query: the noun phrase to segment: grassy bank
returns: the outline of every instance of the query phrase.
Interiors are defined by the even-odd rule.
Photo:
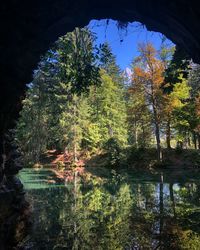
[[[143,169],[166,168],[200,168],[200,151],[192,149],[163,149],[162,154],[162,162],[159,163],[157,160],[157,153],[156,149],[148,148],[150,149],[138,149],[130,147],[125,150],[115,150],[104,152],[103,151],[98,154],[94,155],[90,155],[82,152],[78,158],[78,160],[75,164],[72,159],[61,152],[58,152],[54,150],[46,152],[41,158],[40,163],[33,166],[37,168],[40,167],[47,167],[53,168],[58,170],[62,170],[69,169],[77,167],[100,167],[123,168],[133,168],[137,169],[139,168]]]

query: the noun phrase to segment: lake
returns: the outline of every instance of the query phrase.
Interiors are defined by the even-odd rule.
[[[31,206],[32,225],[31,225],[26,238],[20,244],[21,248],[38,250],[49,249],[47,250],[70,249],[78,250],[87,249],[95,250],[134,249],[164,249],[168,250],[189,249],[200,250],[200,171],[196,170],[188,171],[179,170],[172,173],[173,170],[148,172],[128,170],[124,169],[119,171],[110,169],[96,170],[92,167],[84,174],[80,175],[74,171],[73,178],[62,184],[55,176],[51,170],[45,169],[36,170],[32,169],[24,169],[20,172],[19,176],[24,186],[26,193],[26,198],[29,202]]]

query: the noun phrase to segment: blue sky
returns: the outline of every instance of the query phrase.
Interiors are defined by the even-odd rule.
[[[110,45],[114,54],[116,55],[117,63],[121,68],[123,70],[130,66],[130,64],[134,57],[138,55],[137,46],[138,42],[146,42],[148,41],[153,43],[156,49],[159,49],[161,42],[162,34],[157,32],[153,32],[147,31],[146,27],[139,23],[135,22],[128,25],[127,32],[124,30],[118,30],[116,21],[111,20],[110,19],[108,25],[106,20],[102,20],[98,21],[93,19],[88,26],[92,31],[96,33],[97,37],[96,44],[104,43],[106,40]],[[169,40],[168,41],[169,43],[173,43]]]

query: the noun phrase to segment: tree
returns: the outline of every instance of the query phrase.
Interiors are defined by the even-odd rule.
[[[66,106],[65,111],[62,112],[62,115],[60,119],[61,134],[63,137],[63,147],[65,147],[68,151],[72,151],[73,153],[73,159],[75,163],[77,160],[78,154],[78,150],[80,150],[82,146],[82,141],[86,135],[87,134],[83,132],[87,130],[89,123],[90,125],[90,118],[89,107],[87,101],[83,94],[81,97],[74,94],[71,101],[67,103],[66,102]]]
[[[147,147],[150,143],[150,139],[152,136],[152,132],[151,115],[146,98],[144,86],[142,85],[140,81],[136,81],[132,82],[128,89],[127,113],[127,119],[129,130],[129,142],[135,146],[136,148],[139,147],[143,147],[143,148]]]
[[[176,84],[174,84],[173,89],[171,92],[164,92],[164,99],[163,112],[164,116],[163,118],[163,122],[166,123],[166,142],[168,150],[170,147],[171,149],[171,143],[170,145],[171,137],[171,129],[173,121],[176,119],[175,113],[176,114],[175,110],[181,109],[185,106],[190,94],[190,87],[189,87],[186,79],[181,75],[180,75]]]
[[[193,114],[194,114],[193,118],[195,121],[196,125],[193,132],[195,144],[196,147],[196,138],[198,141],[198,147],[200,150],[200,65],[196,64],[192,64],[191,67],[191,69],[189,73],[188,83],[191,88],[190,95],[191,93],[191,101],[193,102],[194,110]]]
[[[113,81],[119,84],[123,84],[123,80],[122,73],[119,66],[118,66],[116,62],[116,58],[114,54],[113,55],[112,50],[110,46],[106,41],[104,44],[100,45],[100,48],[99,53],[100,51],[99,60],[99,64],[100,68],[105,70],[107,74],[111,77]]]
[[[181,74],[184,79],[187,79],[188,77],[190,62],[190,58],[189,57],[184,50],[183,51],[180,47],[176,46],[175,51],[173,55],[172,59],[169,64],[165,72],[165,79],[164,83],[168,85],[165,87],[165,91],[166,91],[170,92],[173,88],[174,84],[178,83],[179,77]]]
[[[182,145],[185,140],[185,145],[191,146],[190,138],[192,135],[192,140],[195,148],[197,148],[197,140],[199,143],[199,129],[200,119],[198,111],[199,109],[199,102],[198,104],[199,96],[199,73],[197,65],[191,65],[191,68],[189,72],[189,76],[187,80],[182,77],[180,79],[180,83],[174,85],[174,89],[171,94],[170,94],[174,101],[174,109],[172,113],[175,122],[174,127],[176,128],[177,132],[178,139]]]
[[[46,82],[45,82],[47,75],[43,66],[41,62],[38,70],[34,74],[34,78],[33,82],[29,86],[29,88],[27,92],[25,100],[23,102],[23,108],[20,114],[20,118],[17,124],[16,133],[19,145],[21,149],[24,154],[25,161],[27,162],[31,161],[39,162],[39,158],[42,152],[46,149],[48,142],[48,134],[47,130],[48,126],[48,113],[47,109],[48,97],[45,90],[46,88]]]
[[[153,117],[153,121],[155,128],[155,132],[157,148],[157,156],[159,162],[162,157],[161,153],[160,132],[160,118],[161,112],[160,114],[161,109],[160,104],[161,106],[162,93],[161,86],[164,80],[164,66],[163,62],[156,58],[156,51],[151,43],[145,44],[139,44],[139,49],[140,55],[134,60],[133,77],[132,82],[134,83],[141,84],[144,88],[145,93],[148,103],[151,107]]]
[[[99,83],[99,68],[97,64],[97,60],[98,58],[96,48],[94,45],[95,35],[86,28],[81,29],[76,27],[74,31],[60,38],[57,43],[56,56],[58,62],[57,65],[58,70],[58,74],[64,83],[71,86],[71,91],[78,93],[89,89],[90,85],[97,84]]]
[[[162,85],[164,85],[163,89],[166,90],[168,86],[169,88],[171,85],[170,83],[166,84],[165,80],[167,80],[166,73],[171,65],[173,55],[175,50],[175,46],[174,46],[167,44],[167,39],[164,35],[162,38],[162,42],[160,48],[159,53],[158,55],[164,66],[164,73],[165,77],[164,81]],[[164,101],[162,104],[163,108],[162,117],[162,121],[163,119],[165,124],[164,128],[166,132],[166,144],[168,149],[172,148],[171,147],[171,113],[172,109],[170,107],[170,98],[168,98],[169,91],[163,91],[165,94],[163,101]]]
[[[34,75],[34,80],[29,86],[20,119],[18,123],[17,134],[18,140],[24,152],[36,152],[30,157],[34,161],[38,161],[41,154],[46,148],[57,147],[59,150],[64,148],[63,126],[69,127],[69,121],[73,124],[73,129],[70,130],[71,134],[66,135],[74,142],[74,152],[76,151],[77,141],[80,136],[84,122],[79,120],[83,118],[77,108],[83,104],[81,102],[82,98],[80,97],[82,92],[87,92],[89,88],[92,84],[98,84],[99,80],[99,68],[97,64],[95,47],[93,45],[94,37],[89,30],[76,28],[74,32],[69,33],[65,36],[60,38],[57,42],[46,54],[42,59],[37,70]],[[24,140],[27,140],[27,148],[24,147]],[[68,122],[66,120],[70,118]],[[37,157],[35,155],[37,151]],[[83,108],[81,112],[83,113]]]
[[[101,140],[101,145],[108,141],[111,137],[118,139],[121,145],[125,145],[127,142],[126,114],[126,109],[124,96],[122,87],[118,83],[113,81],[111,77],[103,70],[101,70],[101,80],[102,78],[101,86],[97,88],[95,86],[91,88],[90,96],[91,98],[91,105],[93,113],[92,123],[98,124]]]

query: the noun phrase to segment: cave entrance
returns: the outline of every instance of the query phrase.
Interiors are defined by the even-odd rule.
[[[136,150],[152,150],[152,158],[160,163],[163,157],[169,159],[168,150],[173,148],[190,149],[199,147],[197,108],[194,108],[194,127],[183,127],[182,122],[190,123],[189,118],[181,118],[181,112],[189,112],[189,99],[194,99],[190,90],[194,92],[196,87],[192,87],[191,79],[187,80],[191,64],[186,55],[175,48],[174,44],[163,35],[159,33],[147,31],[146,27],[138,23],[123,23],[111,20],[92,20],[86,28],[78,28],[62,37],[53,45],[43,57],[34,73],[34,80],[27,85],[28,89],[20,119],[17,125],[17,139],[22,150],[26,164],[31,164],[37,167],[47,164],[64,168],[75,164],[87,165],[94,162],[91,157],[101,159],[101,154],[108,155],[107,159],[112,164],[120,164],[122,152],[129,151],[132,147]],[[165,151],[167,156],[162,156]]]
[[[154,93],[146,93],[151,90],[147,83],[143,85],[139,78],[148,81],[145,75],[151,62],[157,73],[152,72],[152,79],[157,77],[158,85],[152,85],[158,95],[162,96],[161,89],[164,84],[164,72],[173,56],[175,48],[173,43],[160,33],[146,31],[146,27],[139,23],[123,23],[111,20],[92,20],[86,28],[78,28],[62,37],[53,45],[43,57],[34,73],[34,79],[28,86],[27,94],[23,104],[20,121],[17,126],[17,137],[25,159],[25,164],[31,164],[38,166],[42,163],[40,159],[45,156],[45,150],[49,159],[58,155],[62,158],[51,161],[65,166],[64,160],[70,164],[70,158],[73,164],[77,162],[89,162],[90,155],[98,155],[107,148],[115,150],[113,162],[119,162],[120,149],[129,147],[142,148],[155,147],[157,138],[160,147],[165,144],[165,121],[163,121],[163,132],[162,137],[157,116],[157,123],[152,122],[156,113],[160,107],[153,105],[152,100],[157,101]],[[141,69],[141,76],[135,71]],[[174,139],[173,147],[177,146]],[[147,61],[146,54],[150,55]],[[156,129],[155,124],[159,130],[155,133]],[[153,108],[158,109],[153,113]],[[158,153],[160,159],[161,152]]]
[[[56,249],[154,249],[187,248],[189,244],[195,250],[199,245],[200,239],[196,229],[196,207],[200,207],[196,200],[199,195],[199,171],[185,172],[183,166],[191,167],[191,159],[195,167],[199,159],[191,131],[183,125],[189,122],[187,114],[192,112],[192,96],[197,86],[192,75],[188,76],[187,71],[190,62],[178,51],[174,52],[174,44],[162,35],[150,33],[137,24],[130,27],[124,26],[119,31],[116,22],[104,20],[100,22],[92,21],[87,28],[77,29],[58,40],[42,59],[32,81],[29,85],[17,129],[17,138],[24,153],[25,168],[20,172],[19,176],[24,185],[27,197],[33,208],[34,226],[20,246],[24,247]],[[159,128],[160,143],[163,159],[158,159],[157,133]],[[195,111],[191,117],[197,118]],[[197,76],[193,68],[193,74]]]

